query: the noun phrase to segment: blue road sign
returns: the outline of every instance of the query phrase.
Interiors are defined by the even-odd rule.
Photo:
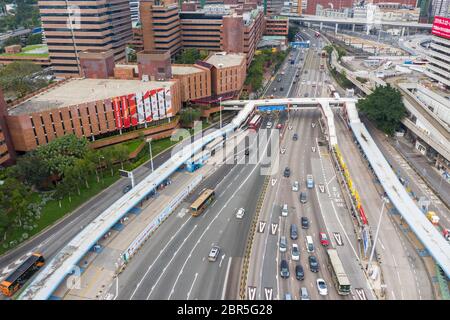
[[[286,106],[282,105],[284,106],[259,106],[257,107],[258,111],[264,112],[265,111],[282,111],[286,110]]]
[[[309,48],[310,44],[308,40],[307,42],[290,42],[290,46],[296,48],[300,47],[301,48]]]
[[[363,241],[364,251],[364,255],[367,256],[367,252],[369,247],[369,235],[368,230],[369,229],[365,228],[362,233],[363,235]]]

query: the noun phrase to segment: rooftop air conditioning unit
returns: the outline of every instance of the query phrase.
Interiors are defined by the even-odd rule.
[[[223,66],[222,62],[221,64],[220,62],[218,65],[219,68],[222,68]]]
[[[148,82],[149,80],[149,76],[147,75],[143,75],[142,78],[143,83],[144,82]]]

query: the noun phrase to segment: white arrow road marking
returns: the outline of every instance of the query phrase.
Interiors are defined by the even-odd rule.
[[[219,267],[221,267],[221,265],[225,257],[225,255],[224,253],[221,257],[221,260],[219,264]]]
[[[321,193],[324,193],[325,191],[325,186],[322,184],[320,184],[318,185]]]
[[[5,267],[2,271],[2,274],[6,275],[7,274],[14,270],[14,268]]]
[[[264,288],[265,296],[266,300],[272,300],[273,298],[273,289],[268,287],[266,287]]]
[[[278,181],[276,180],[278,179],[272,179],[271,183],[273,187],[276,183]]]
[[[342,246],[343,244],[342,238],[339,232],[333,232],[334,237],[336,241],[339,246]]]
[[[277,233],[278,225],[277,223],[272,223],[271,226],[271,235],[275,235]]]
[[[367,300],[367,298],[365,294],[364,289],[360,288],[355,288],[356,293],[360,301],[361,300]]]
[[[258,227],[258,231],[259,233],[263,233],[265,229],[266,223],[267,222],[261,221],[260,220]]]
[[[248,289],[248,299],[251,300],[255,300],[256,291],[256,287],[249,286]]]

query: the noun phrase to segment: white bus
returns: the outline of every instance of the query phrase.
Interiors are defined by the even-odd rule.
[[[329,258],[329,268],[331,272],[332,278],[336,288],[339,295],[347,295],[350,293],[351,285],[349,280],[346,274],[341,261],[339,257],[336,249],[327,249],[327,253]]]

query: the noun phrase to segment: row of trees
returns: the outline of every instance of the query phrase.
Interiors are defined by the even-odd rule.
[[[5,32],[10,30],[14,30],[20,27],[31,28],[40,26],[40,18],[39,11],[37,5],[37,0],[17,0],[13,1],[7,0],[1,0],[0,5],[3,9],[5,11],[6,4],[16,3],[16,7],[14,11],[0,18],[0,32]]]
[[[189,49],[185,49],[175,58],[175,63],[180,64],[194,64],[197,60],[201,60],[205,59],[208,55],[208,52],[194,48],[187,48]]]
[[[48,85],[49,81],[40,77],[34,77],[33,75],[43,70],[40,66],[28,61],[17,61],[0,68],[0,86],[6,96],[12,99],[19,98]]]
[[[34,202],[38,198],[32,195],[38,191],[43,195],[51,195],[51,199],[58,200],[61,208],[61,202],[66,196],[71,203],[73,195],[80,194],[82,189],[91,187],[89,182],[96,178],[97,182],[106,174],[114,175],[115,171],[114,164],[120,162],[122,167],[129,157],[128,148],[122,145],[118,145],[96,150],[89,148],[88,141],[84,138],[78,138],[73,135],[66,135],[50,142],[19,158],[16,165],[7,168],[0,172],[0,219],[0,239],[5,239],[7,232],[23,226],[25,220],[27,228],[33,225],[33,221],[40,218],[40,207]]]

